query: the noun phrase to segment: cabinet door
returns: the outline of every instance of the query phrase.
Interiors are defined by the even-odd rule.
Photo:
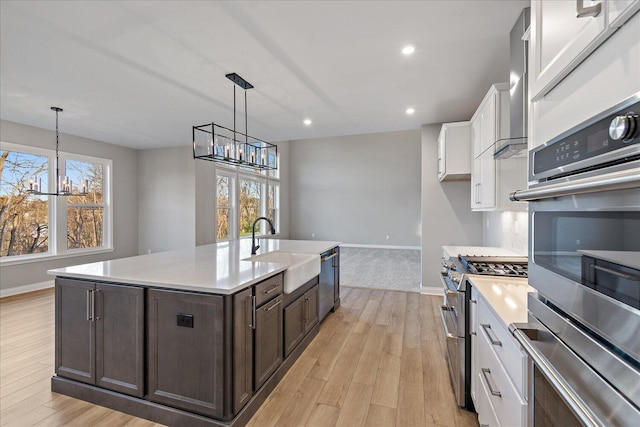
[[[480,157],[481,151],[481,127],[482,125],[481,116],[477,116],[471,124],[472,149],[473,155],[472,162],[471,185],[471,209],[473,210],[479,208],[480,200],[479,185],[481,181],[481,161]]]
[[[144,289],[135,287],[118,285],[96,284],[95,297],[96,361],[96,385],[112,390],[139,397],[144,396]]]
[[[287,306],[284,310],[284,354],[286,358],[303,338],[305,334],[305,324],[304,319],[306,304],[305,295],[297,299],[292,303]]]
[[[233,372],[234,391],[233,400],[233,411],[236,415],[242,407],[247,403],[253,394],[253,328],[252,289],[250,288],[233,296],[234,326],[233,357],[233,363],[234,367]]]
[[[446,148],[445,144],[446,140],[446,131],[447,131],[445,127],[443,127],[439,135],[438,142],[438,178],[441,180],[444,176],[446,172],[446,164],[445,162],[446,156],[445,150]]]
[[[304,320],[304,332],[305,334],[309,332],[309,330],[317,324],[319,319],[318,305],[319,287],[315,286],[304,294],[305,307]]]
[[[95,365],[95,329],[93,320],[93,299],[95,295],[95,286],[93,282],[56,278],[55,283],[55,331],[56,335],[55,368],[56,374],[63,377],[95,385],[96,372]]]
[[[604,40],[608,26],[606,20],[605,1],[576,0],[572,1],[542,0],[533,0],[532,4],[531,49],[531,101],[536,101],[547,93],[566,76],[581,62]],[[579,8],[581,4],[583,7],[581,16]]]
[[[608,8],[608,21],[610,27],[615,28],[622,26],[628,19],[640,9],[640,0],[608,0],[606,4]]]
[[[224,335],[224,305],[222,296],[155,290],[148,290],[147,307],[148,329],[148,400],[216,418],[222,418],[224,414],[224,386],[225,382],[224,355],[225,348]]]
[[[257,309],[256,317],[254,357],[255,380],[255,390],[259,389],[269,377],[279,366],[282,362],[283,358],[283,336],[282,331],[283,319],[282,298],[278,297],[274,300],[269,302]]]

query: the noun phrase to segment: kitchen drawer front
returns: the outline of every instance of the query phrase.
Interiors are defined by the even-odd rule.
[[[259,307],[264,303],[270,300],[274,297],[281,294],[283,290],[283,272],[274,276],[259,283],[255,287],[256,306]]]
[[[526,391],[526,355],[521,351],[519,346],[515,341],[502,322],[498,320],[482,298],[478,300],[478,320],[477,335],[485,337],[502,364],[506,369],[508,374],[516,388],[520,396],[524,396]]]
[[[475,379],[478,385],[476,393],[476,400],[475,402],[478,415],[478,422],[481,427],[499,427],[500,424],[493,408],[490,402],[490,393],[485,384],[480,371]]]
[[[483,393],[482,389],[486,390],[492,408],[496,415],[500,425],[507,426],[524,426],[526,422],[526,414],[527,406],[509,378],[494,349],[496,346],[492,345],[485,334],[478,335],[478,373],[479,377],[478,388],[479,393]]]

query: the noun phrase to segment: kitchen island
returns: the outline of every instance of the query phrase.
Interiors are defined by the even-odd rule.
[[[331,312],[339,306],[339,242],[300,241],[264,239],[258,256],[252,257],[250,240],[235,241],[50,270],[56,277],[56,374],[52,379],[52,391],[64,394],[168,425],[241,426],[247,422],[317,333],[322,317],[327,314],[319,310],[321,295],[329,295]],[[281,262],[287,256],[266,256],[262,254],[279,252],[311,255],[298,257],[322,264],[322,272],[293,288],[284,286],[287,271],[298,267]],[[320,290],[332,286],[330,294]],[[325,265],[336,266],[327,273]],[[279,262],[264,262],[276,258]]]

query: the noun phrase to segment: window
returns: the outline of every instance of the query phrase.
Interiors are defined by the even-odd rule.
[[[275,183],[268,183],[267,186],[266,215],[273,223],[277,231],[279,228],[279,214],[278,210],[279,200],[279,185]]]
[[[261,216],[267,217],[272,221],[277,232],[279,231],[279,181],[276,177],[272,177],[265,171],[256,171],[252,168],[242,167],[232,167],[216,166],[216,193],[215,198],[216,202],[216,240],[220,241],[249,236],[252,234],[252,227],[255,220]],[[256,230],[257,235],[267,234],[268,228],[266,222],[260,222]],[[275,161],[275,156],[270,160]]]
[[[49,207],[48,196],[37,196],[27,193],[28,188],[38,184],[43,190],[47,188],[48,157],[19,151],[10,151],[3,148],[0,154],[0,257],[16,256],[48,252],[49,248]],[[46,178],[44,182],[34,183],[31,178],[36,175],[42,175]]]
[[[244,236],[251,235],[252,231],[252,226],[254,222],[261,214],[261,204],[262,186],[260,182],[253,179],[241,178],[239,182],[240,183],[239,194],[239,211],[240,216],[239,223],[239,236]]]
[[[2,142],[0,153],[0,256],[4,261],[22,260],[45,255],[63,255],[68,252],[92,251],[110,248],[111,242],[109,187],[108,179],[111,162],[104,159],[60,153],[60,176],[67,177],[72,183],[74,192],[88,191],[86,195],[70,196],[41,196],[28,193],[28,189],[39,189],[44,192],[55,192],[55,151],[6,143]]]
[[[103,164],[73,160],[66,160],[65,165],[66,174],[73,184],[73,191],[86,191],[87,195],[67,197],[67,249],[95,248],[103,246],[103,223],[105,207],[103,193]]]
[[[233,237],[233,199],[234,201],[233,192],[234,178],[228,175],[218,174],[216,178],[217,182],[216,189],[216,214],[217,218],[216,239],[221,240],[229,239]]]

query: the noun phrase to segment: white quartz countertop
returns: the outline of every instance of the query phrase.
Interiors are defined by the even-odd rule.
[[[457,258],[459,254],[471,256],[527,256],[527,254],[523,254],[512,251],[512,250],[500,247],[465,246],[446,245],[442,246],[443,252],[443,256],[446,258]]]
[[[493,276],[488,276],[468,275],[467,278],[471,280],[472,284],[488,303],[490,307],[497,316],[507,326],[512,323],[527,322],[528,318],[527,310],[527,300],[529,292],[535,292],[535,289],[529,286],[526,278],[504,278]]]
[[[234,241],[200,246],[106,261],[84,264],[49,270],[48,274],[56,276],[130,284],[186,291],[192,291],[217,294],[231,294],[287,269],[288,264],[245,260],[251,256],[251,239],[242,239]],[[262,238],[258,254],[275,251],[320,254],[341,244],[341,242],[268,239]]]

